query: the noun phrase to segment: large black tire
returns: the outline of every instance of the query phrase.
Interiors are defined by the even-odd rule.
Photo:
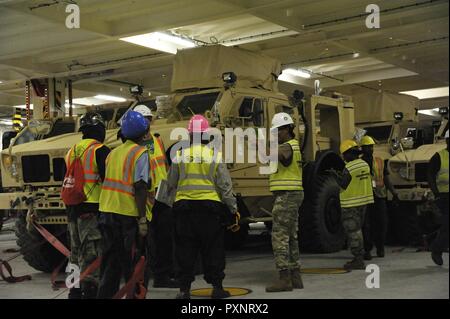
[[[20,248],[20,253],[22,253],[24,259],[29,265],[37,270],[48,273],[51,273],[57,266],[61,264],[65,257],[50,244],[34,229],[30,233],[26,228],[25,214],[20,214],[17,219],[15,233],[17,237],[16,243]],[[67,233],[63,230],[68,228],[66,225],[46,225],[47,230],[57,237],[63,244],[67,244]]]
[[[314,185],[310,185],[311,190],[300,209],[299,220],[299,245],[301,250],[305,252],[324,253],[329,253],[341,250],[344,246],[346,237],[344,231],[341,220],[341,214],[339,196],[340,189],[333,177],[328,175],[318,175],[318,177],[313,181]]]

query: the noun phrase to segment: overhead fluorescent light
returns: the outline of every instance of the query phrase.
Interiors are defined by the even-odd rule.
[[[283,76],[283,74],[287,74],[289,75],[296,76],[308,79],[311,78],[311,74],[310,73],[300,69],[294,69],[290,68],[282,71],[282,73],[279,78]]]
[[[4,119],[0,119],[0,124],[5,125],[13,126],[11,125],[13,125],[13,121],[11,120]]]
[[[116,102],[125,102],[126,100],[125,98],[113,96],[107,95],[103,95],[102,94],[94,96],[95,99],[103,100],[107,101]]]
[[[419,110],[418,113],[423,115],[434,116],[438,117],[440,116],[439,109],[440,108],[432,108],[434,109]]]
[[[449,96],[449,88],[448,86],[446,87],[440,87],[436,88],[419,90],[408,91],[398,92],[400,93],[414,96],[420,99],[426,99]]]
[[[12,107],[17,108],[24,108],[25,110],[26,106],[27,105],[16,105]],[[33,109],[33,104],[30,104],[30,109]]]
[[[0,84],[2,84],[4,82],[0,80]]]
[[[143,34],[124,38],[120,38],[120,40],[142,46],[165,52],[173,54],[176,54],[177,50],[182,49],[195,47],[196,45],[194,42],[184,38],[160,32],[155,32],[151,33]]]

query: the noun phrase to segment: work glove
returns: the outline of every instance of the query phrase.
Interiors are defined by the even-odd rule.
[[[227,227],[227,229],[233,231],[231,232],[235,232],[239,231],[240,227],[239,223],[240,219],[240,215],[239,212],[235,212],[233,215],[234,223],[231,225]]]
[[[148,228],[147,221],[146,217],[141,217],[138,221],[138,227],[139,235],[142,237],[146,237],[148,232]]]

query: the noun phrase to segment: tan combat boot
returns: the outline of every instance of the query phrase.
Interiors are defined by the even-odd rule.
[[[266,287],[266,292],[273,292],[292,291],[293,289],[291,277],[290,270],[286,269],[288,270],[281,270],[279,273],[279,280],[275,281],[271,286]]]
[[[292,285],[294,289],[303,289],[304,287],[300,271],[300,268],[294,268],[296,269],[291,269],[291,275]]]

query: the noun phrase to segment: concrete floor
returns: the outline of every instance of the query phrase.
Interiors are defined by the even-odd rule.
[[[371,263],[380,266],[380,288],[368,289],[365,284],[366,278],[369,274],[362,270],[349,273],[334,275],[302,275],[306,289],[280,293],[265,293],[264,287],[270,280],[274,279],[276,275],[271,252],[269,236],[253,235],[244,249],[227,253],[227,265],[224,286],[242,287],[251,289],[252,293],[238,298],[312,299],[371,298],[383,299],[398,298],[430,298],[434,299],[449,298],[449,281],[448,254],[444,254],[445,265],[439,268],[431,261],[429,252],[417,252],[412,248],[407,248],[398,252],[399,247],[386,247],[386,258],[374,258]],[[0,299],[9,298],[23,298],[60,299],[67,298],[67,290],[61,289],[56,291],[51,288],[50,281],[50,275],[38,272],[28,266],[20,256],[11,262],[15,276],[27,274],[32,275],[32,280],[20,283],[10,284],[0,280]],[[320,255],[302,254],[303,268],[322,267],[340,267],[350,258],[350,254],[344,250],[338,253]],[[5,259],[13,255],[3,252],[9,248],[16,248],[14,232],[7,230],[12,228],[12,224],[7,224],[4,231],[0,232],[0,258]],[[177,289],[158,289],[150,288],[146,298],[171,299],[176,295]],[[208,287],[200,275],[193,284],[193,288]]]

